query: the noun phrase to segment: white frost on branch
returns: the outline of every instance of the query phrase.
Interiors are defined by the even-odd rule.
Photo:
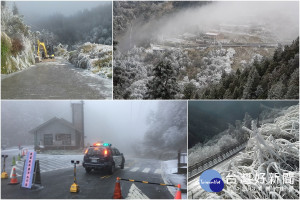
[[[218,193],[202,193],[201,198],[218,199],[236,198],[247,199],[283,198],[284,199],[299,199],[299,107],[297,104],[296,106],[292,106],[282,112],[283,115],[275,118],[273,123],[268,123],[264,124],[259,128],[256,127],[256,123],[252,123],[251,130],[245,127],[242,128],[250,133],[250,138],[245,151],[231,161],[229,165],[222,167],[222,171],[219,171],[224,179],[229,174],[236,178],[236,184],[225,184],[225,187],[223,191]],[[247,173],[254,175],[265,173],[266,181],[262,182],[257,180],[253,177],[243,176]],[[284,183],[284,178],[287,173],[292,175],[294,182],[293,184],[288,184]],[[278,176],[278,182],[272,183],[271,185],[271,178],[276,172]]]

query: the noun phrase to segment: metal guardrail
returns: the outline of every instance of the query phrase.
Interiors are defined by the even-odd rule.
[[[227,148],[223,149],[222,150],[222,151],[212,156],[208,157],[193,165],[188,167],[188,179],[189,181],[193,179],[205,170],[210,168],[227,159],[245,148],[248,141],[245,141],[241,144],[239,143]]]

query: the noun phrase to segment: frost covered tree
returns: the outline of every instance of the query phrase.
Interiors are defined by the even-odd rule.
[[[19,15],[19,11],[15,2],[14,2],[12,11],[13,13],[13,15]]]
[[[258,99],[262,99],[264,92],[263,87],[260,85],[258,85],[256,89],[255,94],[256,95]]]
[[[146,98],[149,99],[174,99],[176,94],[179,92],[179,88],[177,83],[176,81],[176,77],[177,73],[176,72],[173,68],[169,60],[165,61],[166,60],[162,61],[154,67],[153,72],[153,77],[147,84],[147,89]]]
[[[283,97],[286,92],[286,90],[285,85],[281,82],[283,81],[280,81],[275,84],[273,85],[272,86],[268,92],[268,99],[279,99]]]
[[[81,10],[77,12],[71,16],[66,16],[60,13],[56,13],[46,18],[42,18],[34,24],[34,25],[43,29],[47,29],[54,33],[58,39],[60,43],[71,45],[78,43],[82,43],[89,42],[93,43],[111,45],[112,43],[112,12],[110,2],[102,5],[96,6],[90,9]]]
[[[22,16],[13,13],[18,13],[7,6],[3,6],[2,3],[1,10],[1,73],[6,74],[14,72],[28,67],[35,63],[34,58],[33,45],[31,39],[32,32],[30,31],[28,26],[24,22]]]
[[[279,46],[271,58],[264,58],[260,55],[255,55],[249,66],[245,68],[241,71],[237,71],[234,78],[231,78],[231,74],[222,74],[221,79],[218,83],[211,83],[207,82],[202,86],[206,86],[200,91],[203,91],[202,96],[205,98],[217,98],[217,99],[230,97],[230,93],[232,94],[232,98],[237,99],[241,98],[246,99],[264,99],[268,98],[275,99],[281,99],[285,98],[292,99],[298,99],[299,95],[299,71],[295,73],[299,67],[299,36],[291,45]],[[210,59],[204,59],[205,63],[209,63]],[[209,91],[213,91],[213,95],[208,95]],[[213,88],[217,89],[214,91],[211,89]]]
[[[251,99],[256,97],[256,96],[255,92],[259,82],[259,78],[260,78],[258,73],[255,67],[253,67],[250,72],[246,83],[244,87],[243,94],[242,98],[247,99]]]
[[[176,152],[179,150],[185,150],[187,147],[187,134],[186,136],[187,128],[187,111],[186,102],[182,101],[160,101],[158,105],[158,109],[154,112],[150,113],[147,119],[149,125],[144,137],[144,144],[145,152],[151,156],[163,158],[164,155],[168,155],[169,152],[175,157],[177,156]]]
[[[269,116],[268,122],[258,128],[254,122],[250,128],[242,127],[245,131],[249,132],[250,136],[245,150],[240,154],[230,161],[229,165],[224,165],[219,172],[224,178],[232,174],[236,181],[235,184],[227,184],[226,190],[219,193],[202,193],[201,199],[299,199],[299,105],[295,105],[288,108],[280,109],[276,117],[272,110]],[[249,174],[250,176],[244,175]]]
[[[246,111],[243,121],[242,125],[243,123],[243,127],[244,126],[248,128],[251,128],[251,124],[252,118]]]
[[[289,85],[287,92],[285,96],[286,99],[296,99],[298,98],[299,88],[299,68],[297,68],[292,74],[288,83],[288,87]]]

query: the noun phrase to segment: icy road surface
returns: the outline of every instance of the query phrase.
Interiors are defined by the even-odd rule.
[[[7,75],[2,75],[1,81],[2,85],[1,87],[2,91],[2,99],[112,99],[112,80],[110,79],[102,78],[93,74],[87,70],[76,68],[68,62],[60,58],[56,58],[55,61],[45,62],[39,63],[29,68],[22,71]]]

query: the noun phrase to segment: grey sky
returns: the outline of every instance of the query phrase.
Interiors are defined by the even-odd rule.
[[[111,3],[110,1],[10,1],[9,4],[13,6],[13,2],[16,2],[20,14],[24,15],[24,18],[27,23],[33,23],[39,20],[38,19],[38,18],[45,17],[55,14],[60,13],[66,16],[69,16],[83,10],[88,9],[101,5]]]
[[[119,49],[127,49],[128,45],[129,37],[132,37],[134,43],[138,44],[150,38],[156,39],[171,37],[188,32],[189,34],[199,30],[207,32],[219,30],[220,25],[237,25],[258,27],[263,26],[265,31],[270,31],[275,39],[279,41],[291,41],[295,39],[299,36],[299,1],[213,1],[213,3],[200,7],[194,7],[180,10],[180,11],[161,17],[153,17],[153,19],[146,23],[142,18],[133,20],[132,29],[128,29],[126,34],[121,36],[118,40],[119,44]]]
[[[150,112],[156,111],[158,103],[157,101],[99,101],[92,100],[88,101],[84,101],[84,121],[86,142],[92,143],[99,140],[109,142],[120,149],[120,151],[130,152],[132,150],[131,146],[138,142],[142,141],[148,126],[147,123],[147,117]],[[30,134],[27,132],[46,121],[54,117],[63,118],[71,122],[71,109],[70,102],[79,102],[75,100],[41,101],[14,101],[2,101],[1,112],[2,119],[1,120],[2,125],[1,129],[3,141],[13,138],[16,133],[26,135]]]

